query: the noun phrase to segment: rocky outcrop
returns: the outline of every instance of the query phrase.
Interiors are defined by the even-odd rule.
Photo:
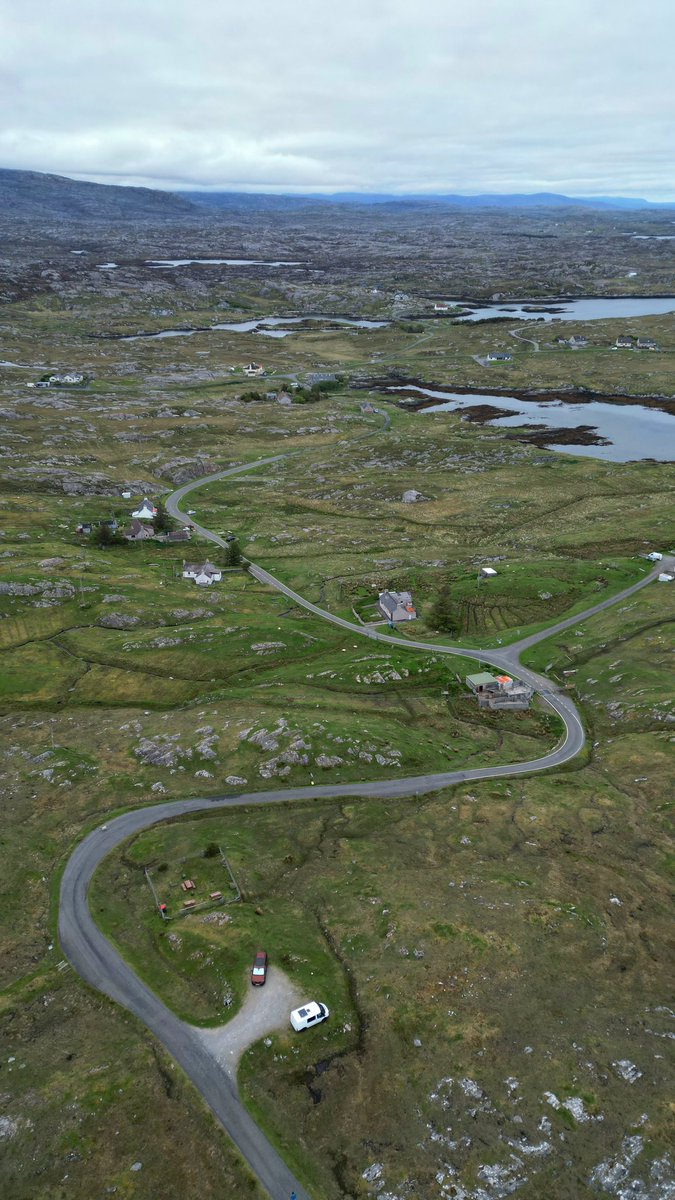
[[[139,624],[139,618],[129,615],[112,612],[100,618],[98,624],[103,627],[122,630],[130,629]]]
[[[67,581],[42,581],[32,584],[26,584],[4,581],[0,583],[0,594],[15,596],[40,596],[43,600],[53,602],[64,599],[71,599],[75,594],[75,587]]]
[[[111,480],[100,474],[77,475],[57,466],[52,467],[47,464],[41,464],[42,469],[34,470],[28,468],[7,472],[9,478],[17,491],[28,489],[32,492],[61,493],[68,495],[94,495],[118,497],[123,485],[135,494],[157,493],[157,484],[146,480],[126,480],[122,483]]]
[[[176,458],[157,467],[158,474],[168,479],[177,486],[213,473],[217,470],[217,466],[211,459],[204,457],[195,458]]]

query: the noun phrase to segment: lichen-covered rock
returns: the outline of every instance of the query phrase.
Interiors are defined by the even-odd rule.
[[[315,761],[316,765],[324,769],[326,769],[342,765],[344,760],[338,756],[330,756],[325,754],[321,754],[316,757]]]
[[[180,457],[163,464],[159,468],[159,473],[178,486],[214,473],[217,469],[216,465],[211,459],[204,457],[190,458]]]
[[[132,628],[139,624],[139,618],[129,615],[113,612],[100,617],[98,624],[104,627],[123,630]]]

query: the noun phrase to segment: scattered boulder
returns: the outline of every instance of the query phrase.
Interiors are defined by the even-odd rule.
[[[182,755],[181,747],[164,736],[156,739],[143,738],[134,750],[134,754],[148,765],[173,766]]]

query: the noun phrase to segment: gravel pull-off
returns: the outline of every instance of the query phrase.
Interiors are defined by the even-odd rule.
[[[267,1034],[280,1029],[290,1028],[289,1023],[290,1011],[303,1003],[303,997],[280,968],[272,966],[268,970],[266,984],[261,987],[250,987],[241,1009],[229,1023],[217,1028],[201,1029],[197,1031],[206,1048],[234,1080],[239,1061],[245,1050]]]

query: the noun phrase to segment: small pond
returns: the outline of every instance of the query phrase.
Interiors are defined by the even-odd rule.
[[[194,264],[201,265],[255,266],[279,267],[284,266],[299,266],[304,265],[302,261],[241,259],[229,258],[189,258],[184,259],[146,260],[144,264],[154,269],[175,268]]]

